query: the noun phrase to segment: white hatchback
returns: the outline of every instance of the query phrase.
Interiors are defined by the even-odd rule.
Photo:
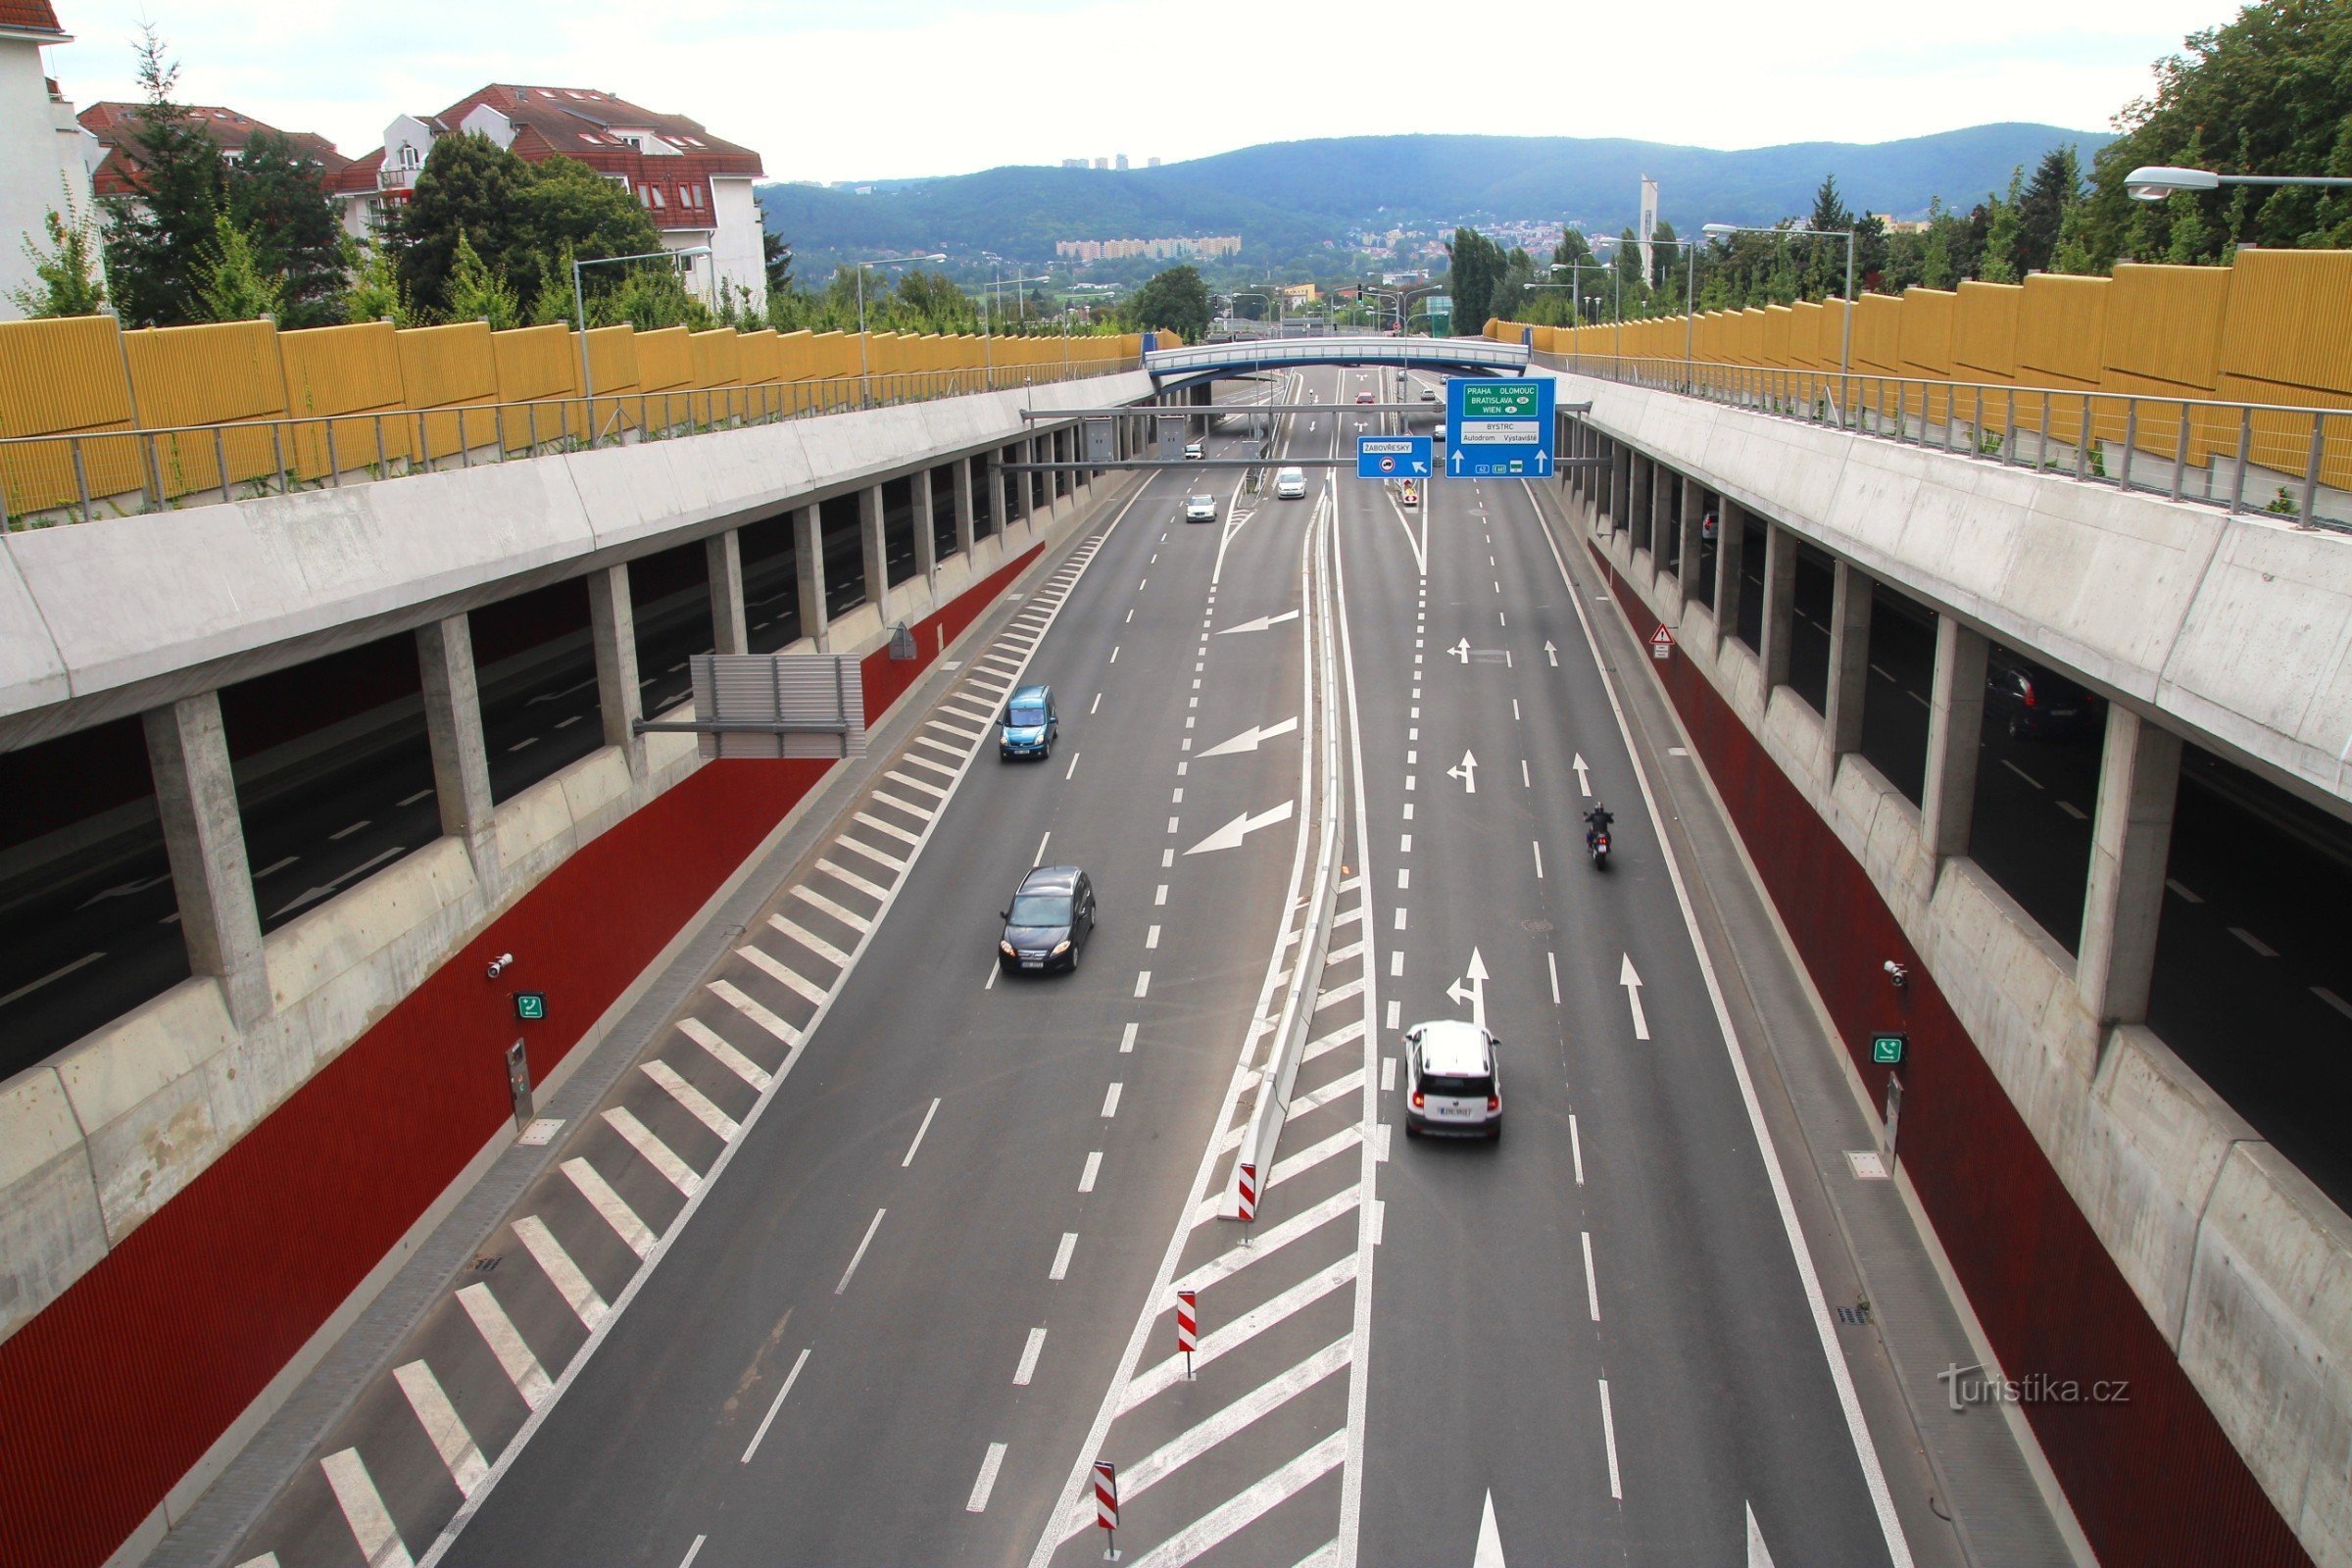
[[[1306,492],[1306,482],[1302,469],[1293,466],[1280,469],[1275,478],[1275,495],[1277,499],[1303,499]]]
[[[1502,1119],[1496,1039],[1482,1026],[1458,1020],[1435,1020],[1405,1030],[1405,1126],[1408,1137],[1433,1133],[1500,1138]]]

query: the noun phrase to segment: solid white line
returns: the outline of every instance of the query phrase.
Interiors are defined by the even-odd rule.
[[[462,1496],[469,1496],[489,1472],[487,1463],[435,1375],[423,1360],[414,1360],[395,1369],[394,1377]]]
[[[861,1260],[887,1211],[887,1208],[878,1208],[875,1215],[836,1288],[836,1297],[843,1295]]]
[[[745,1464],[750,1462],[793,1387],[810,1353],[810,1348],[803,1348],[786,1379],[762,1419],[739,1462]]]
[[[800,1031],[729,982],[722,980],[710,983],[707,989],[763,1030],[796,1051],[804,1039]]]
[[[707,1535],[697,1534],[680,1562],[679,1568],[691,1568],[708,1538]]]
[[[741,1129],[740,1123],[719,1108],[665,1061],[658,1057],[642,1063],[641,1070],[694,1117],[723,1142],[732,1142]]]
[[[1606,1379],[1598,1380],[1598,1397],[1606,1450],[1611,1498],[1621,1501],[1623,1497],[1608,1384]]]
[[[1547,972],[1549,976],[1551,999],[1555,1005],[1562,1004],[1556,962],[1556,954],[1547,951],[1546,956]]]
[[[1012,1380],[1014,1387],[1027,1387],[1031,1382],[1048,1335],[1047,1328],[1040,1326],[1030,1330]]]
[[[548,1396],[553,1385],[533,1352],[487,1286],[477,1283],[461,1288],[456,1296],[525,1404],[535,1409]]]
[[[657,1240],[654,1233],[598,1171],[583,1158],[574,1157],[563,1161],[560,1168],[586,1200],[609,1224],[638,1257],[649,1255]]]
[[[1337,1432],[1184,1529],[1134,1563],[1133,1568],[1175,1568],[1193,1561],[1243,1529],[1342,1463],[1348,1452],[1346,1432]]]
[[[1571,1134],[1572,1155],[1576,1185],[1581,1186],[1585,1184],[1584,1168],[1581,1152],[1581,1141],[1576,1114],[1571,1113],[1569,1117],[1569,1129]]]
[[[609,1311],[608,1304],[540,1218],[534,1215],[520,1218],[514,1223],[514,1231],[584,1328],[593,1330]]]
[[[1007,1447],[1006,1443],[997,1442],[989,1446],[967,1504],[967,1512],[979,1513],[984,1511]]]
[[[1051,839],[1051,830],[1048,830],[1042,837],[1033,860],[1033,869],[1042,864],[1046,849]]]
[[[1555,536],[1538,510],[1538,523],[1550,549],[1594,660],[1663,857],[1758,1149],[1816,1330],[1816,1334],[1893,1568],[1911,1568],[1912,1557],[1847,1365],[1795,1210],[1789,1189],[1710,956],[1701,937],[1684,878],[1608,666],[1601,660],[1597,637]],[[1531,506],[1537,506],[1531,487],[1528,493]]]
[[[1589,1231],[1581,1233],[1584,1267],[1588,1292],[1589,1310],[1592,1321],[1600,1321],[1591,1235]]]
[[[691,1198],[701,1186],[701,1177],[682,1159],[639,1121],[625,1106],[609,1108],[603,1114],[605,1120],[683,1195]]]
[[[1120,1082],[1112,1082],[1108,1086],[1100,1115],[1105,1118],[1115,1117],[1122,1093],[1123,1086]]]
[[[847,969],[851,961],[848,954],[833,944],[781,914],[770,914],[767,923],[771,928],[789,937],[812,953],[832,963],[838,968]]]
[[[5,1005],[84,966],[106,956],[105,951],[91,953],[15,990],[0,997],[0,1007]]]
[[[384,1502],[356,1448],[346,1448],[323,1457],[320,1465],[355,1540],[369,1568],[412,1568],[413,1560]]]
[[[1078,1186],[1078,1191],[1082,1194],[1091,1194],[1094,1190],[1102,1166],[1102,1155],[1101,1152],[1089,1152]]]
[[[786,988],[812,1004],[821,1004],[826,999],[827,991],[755,946],[747,944],[737,950],[739,956]]]
[[[902,1168],[909,1167],[934,1116],[942,1102],[936,1097],[931,1102],[902,1162]]]
[[[1078,1239],[1078,1233],[1063,1233],[1048,1276],[1050,1281],[1061,1281],[1066,1277]]]
[[[698,1019],[689,1017],[679,1020],[678,1029],[756,1091],[763,1091],[772,1080],[768,1073]]]

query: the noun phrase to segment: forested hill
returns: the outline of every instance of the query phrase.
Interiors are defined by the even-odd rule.
[[[1822,177],[1834,172],[1850,208],[1905,216],[1922,214],[1936,195],[1962,208],[2005,186],[2015,166],[2031,166],[2054,144],[2076,143],[2086,162],[2108,135],[2011,122],[1877,144],[1804,143],[1732,152],[1630,140],[1455,135],[1350,137],[1268,144],[1154,169],[1106,171],[1012,166],[956,177],[881,182],[865,196],[839,188],[779,184],[759,190],[770,223],[809,258],[855,250],[921,248],[1040,258],[1060,238],[1240,233],[1250,253],[1267,261],[1304,254],[1358,227],[1551,217],[1613,232],[1634,220],[1642,173],[1661,181],[1661,216],[1684,230],[1707,221],[1767,222],[1805,212]]]

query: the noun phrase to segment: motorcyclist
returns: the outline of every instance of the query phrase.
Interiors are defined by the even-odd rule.
[[[1602,803],[1596,802],[1592,808],[1583,814],[1587,825],[1586,844],[1589,852],[1593,849],[1598,838],[1608,833],[1613,821],[1613,815]]]

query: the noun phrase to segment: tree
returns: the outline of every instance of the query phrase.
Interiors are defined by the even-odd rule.
[[[137,74],[144,100],[125,139],[129,178],[135,195],[106,198],[103,233],[107,271],[120,314],[132,323],[180,324],[195,318],[199,306],[199,270],[217,239],[217,220],[226,202],[226,165],[208,131],[186,107],[175,102],[178,70],[153,26],[144,26],[137,49]]]
[[[75,211],[70,189],[60,177],[66,207],[46,211],[43,227],[49,243],[39,246],[28,232],[19,240],[25,258],[32,264],[35,282],[10,290],[9,299],[24,316],[35,318],[97,315],[106,307],[107,287],[99,269],[99,245],[95,219]]]
[[[790,291],[793,287],[792,270],[794,258],[791,244],[777,231],[763,229],[762,236],[763,261],[768,291],[771,295]]]
[[[216,217],[214,241],[198,258],[195,300],[201,319],[216,322],[274,319],[285,306],[285,279],[261,267],[251,237],[224,213]]]
[[[2022,280],[2023,272],[2016,262],[2023,196],[2023,170],[2021,166],[2013,172],[2006,197],[1988,196],[1984,208],[1987,214],[1978,276],[1986,282],[2015,283]]]
[[[1122,313],[1126,322],[1136,330],[1171,329],[1189,342],[1198,343],[1205,338],[1211,314],[1208,290],[1197,268],[1188,264],[1166,270],[1150,278],[1126,303]]]
[[[2048,270],[2067,218],[2081,200],[2079,166],[2075,147],[2070,144],[2051,148],[2040,161],[2017,201],[2017,229],[2010,262],[2019,272]]]
[[[489,266],[505,274],[509,259],[522,249],[525,193],[530,183],[529,166],[483,135],[468,132],[442,136],[435,141],[419,172],[410,202],[396,212],[391,227],[403,285],[418,309],[437,314],[449,308],[449,288],[461,240],[470,245]],[[539,270],[533,268],[530,278],[535,287]]]
[[[343,318],[342,300],[353,256],[326,191],[323,167],[287,137],[270,130],[255,134],[225,179],[226,211],[235,226],[250,238],[260,270],[282,277],[284,304],[280,324],[291,328],[327,324]]]
[[[414,325],[414,317],[392,254],[380,244],[359,247],[351,283],[343,301],[344,320],[354,323],[389,320],[397,327]]]
[[[586,260],[649,254],[662,249],[660,233],[642,206],[622,186],[573,158],[552,157],[524,167],[526,183],[518,227],[508,252],[485,257],[521,295],[530,295],[551,282],[569,289],[569,260],[557,264],[565,253]]]
[[[1446,247],[1449,258],[1449,291],[1453,304],[1452,318],[1457,331],[1482,332],[1491,315],[1496,285],[1502,278],[1507,263],[1500,248],[1473,227],[1459,227]]]
[[[486,321],[493,331],[509,329],[520,324],[521,314],[514,290],[476,254],[466,236],[461,231],[449,280],[447,318],[453,321]]]

